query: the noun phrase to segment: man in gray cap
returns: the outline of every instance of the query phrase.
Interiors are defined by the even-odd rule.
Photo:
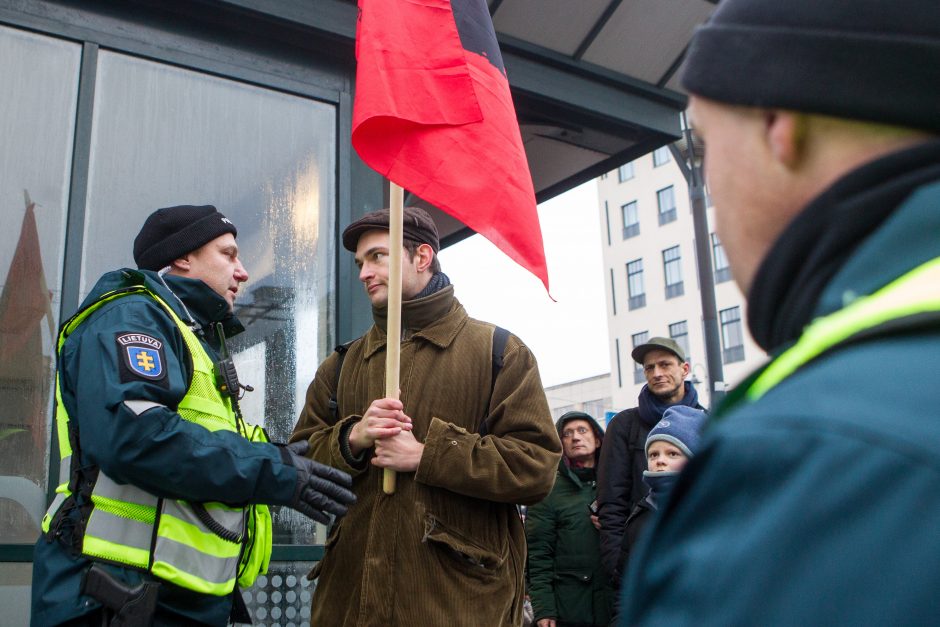
[[[940,155],[940,3],[918,0],[823,2],[816,0],[722,0],[709,23],[699,28],[690,45],[682,81],[690,94],[689,119],[707,146],[705,167],[721,238],[738,284],[747,295],[750,331],[772,360],[737,387],[716,412],[701,451],[686,468],[630,569],[624,625],[934,625],[940,612],[940,448]]]
[[[230,622],[251,622],[238,589],[251,587],[257,575],[266,571],[272,548],[271,518],[266,504],[287,505],[320,522],[329,522],[331,513],[340,517],[354,500],[349,475],[306,458],[307,443],[279,447],[269,443],[262,429],[243,420],[238,403],[242,390],[224,345],[227,338],[244,329],[232,313],[235,296],[248,276],[240,260],[234,224],[213,207],[185,205],[160,209],[149,216],[133,244],[137,270],[126,268],[105,274],[59,333],[56,400],[60,456],[60,486],[45,518],[33,561],[32,625],[226,625]]]
[[[505,334],[500,348],[494,326],[469,317],[436,263],[439,243],[436,225],[422,209],[409,207],[404,209],[402,271],[401,398],[385,398],[385,356],[389,266],[389,210],[371,212],[344,229],[343,244],[354,256],[376,322],[363,336],[323,361],[308,389],[306,403],[291,440],[310,443],[312,458],[351,473],[358,502],[327,539],[326,552],[312,576],[318,576],[310,623],[322,627],[342,625],[441,625],[464,626],[521,624],[524,595],[525,535],[515,504],[534,504],[550,493],[561,450],[533,355],[516,336]],[[383,494],[381,477],[384,467],[398,472],[396,493]]]
[[[598,517],[600,524],[600,547],[602,564],[618,590],[623,571],[624,540],[625,524],[634,505],[647,496],[648,487],[642,480],[647,467],[645,439],[669,407],[680,405],[700,409],[697,392],[691,382],[685,380],[691,368],[676,340],[664,337],[654,337],[634,348],[631,355],[635,362],[642,366],[646,382],[638,397],[638,406],[620,412],[610,420],[605,435],[605,444],[601,451],[598,473]]]

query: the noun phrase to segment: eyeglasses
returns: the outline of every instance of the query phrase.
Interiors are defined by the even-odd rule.
[[[576,432],[579,436],[583,436],[591,430],[588,427],[580,426],[573,429],[569,429],[562,432],[562,439],[569,439],[573,437]]]

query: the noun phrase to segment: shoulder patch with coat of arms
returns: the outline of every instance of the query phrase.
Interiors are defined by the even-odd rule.
[[[133,332],[119,332],[115,337],[122,365],[121,378],[122,382],[141,380],[156,382],[162,382],[166,380],[166,362],[163,341],[146,334]]]

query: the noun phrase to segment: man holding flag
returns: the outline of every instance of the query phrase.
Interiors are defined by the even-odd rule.
[[[535,504],[550,492],[561,451],[533,355],[519,339],[509,334],[502,350],[493,347],[495,326],[469,318],[437,261],[439,242],[436,226],[425,211],[408,206],[403,216],[401,378],[400,399],[384,394],[384,361],[389,283],[389,210],[373,211],[345,228],[342,245],[354,253],[364,287],[371,301],[375,323],[363,337],[324,360],[308,390],[306,403],[291,441],[309,440],[313,459],[350,472],[358,503],[331,531],[324,557],[313,574],[318,578],[311,616],[312,625],[520,625],[524,593],[525,537],[515,504]],[[383,494],[380,476],[383,468],[400,472],[396,493]]]
[[[351,142],[362,160],[390,180],[390,208],[366,214],[343,231],[343,246],[354,254],[376,321],[364,336],[326,358],[307,391],[307,401],[291,439],[309,441],[311,458],[351,472],[359,504],[332,531],[313,577],[318,577],[311,618],[312,625],[521,625],[524,593],[525,537],[516,505],[536,503],[550,493],[561,450],[533,355],[519,339],[492,325],[469,318],[437,262],[439,239],[435,224],[424,210],[402,207],[403,187],[485,236],[549,287],[532,183],[505,72],[487,6],[483,0],[361,0],[357,39],[357,78]]]

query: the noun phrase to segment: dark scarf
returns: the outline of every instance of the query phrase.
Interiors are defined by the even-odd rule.
[[[571,470],[578,478],[582,484],[588,484],[593,485],[596,479],[596,467],[573,467],[572,465]]]
[[[666,403],[649,391],[648,385],[644,385],[638,398],[638,408],[639,414],[644,423],[651,427],[655,426],[660,420],[664,412],[671,406],[680,405],[699,408],[698,401],[698,394],[694,387],[689,381],[684,382],[685,390],[685,394],[682,400],[678,403]]]
[[[437,321],[451,310],[454,302],[453,289],[447,276],[442,273],[436,273],[422,292],[414,298],[402,301],[401,314],[402,332],[404,337]],[[373,319],[377,327],[384,332],[387,327],[387,306],[372,307]]]
[[[748,324],[755,341],[768,352],[795,341],[812,318],[818,302],[826,286],[863,241],[883,224],[914,189],[940,177],[940,142],[930,142],[878,159],[847,174],[808,204],[784,231],[770,250],[759,268],[748,296]]]
[[[448,276],[442,272],[439,272],[434,274],[424,289],[411,300],[415,300],[426,297],[439,291],[445,287],[451,284]]]
[[[680,473],[676,471],[670,472],[656,472],[644,471],[643,476],[644,483],[650,487],[650,491],[646,499],[654,509],[658,509],[658,504],[662,503],[675,484]]]

